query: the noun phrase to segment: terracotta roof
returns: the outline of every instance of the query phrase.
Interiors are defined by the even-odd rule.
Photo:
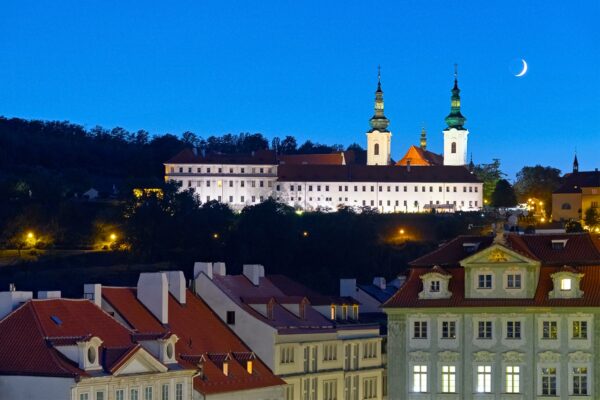
[[[449,290],[452,294],[449,299],[419,299],[418,295],[423,289],[421,275],[431,270],[427,268],[412,268],[407,281],[398,291],[384,306],[388,308],[439,308],[462,307],[595,307],[600,306],[600,264],[577,267],[577,271],[584,274],[580,285],[584,293],[583,297],[578,299],[551,299],[547,296],[553,288],[551,275],[561,270],[561,267],[551,266],[541,266],[538,286],[534,298],[530,299],[501,299],[497,298],[491,299],[472,298],[466,299],[464,295],[464,268],[456,267],[448,269],[452,276],[449,283]]]
[[[210,153],[203,156],[199,154],[195,154],[192,149],[184,149],[172,158],[165,162],[165,164],[238,164],[275,165],[277,164],[277,160],[275,152],[268,150],[259,150],[250,154],[234,154]]]
[[[75,377],[89,375],[86,371],[79,369],[78,365],[61,354],[54,346],[72,345],[79,341],[95,336],[102,340],[101,353],[101,363],[108,373],[115,360],[112,356],[117,350],[121,352],[121,356],[135,346],[132,340],[130,331],[88,300],[48,299],[46,300],[31,300],[0,321],[0,374]]]
[[[280,164],[293,165],[305,165],[309,164],[314,165],[345,165],[345,158],[343,152],[335,152],[337,153],[323,154],[304,154],[284,155],[280,155],[279,158]]]
[[[553,193],[581,193],[581,188],[594,187],[600,187],[600,171],[584,171],[565,174],[563,178],[564,183]]]
[[[511,249],[529,258],[539,261],[545,265],[561,265],[565,264],[580,265],[600,263],[600,249],[598,245],[600,241],[592,235],[587,233],[567,233],[565,234],[528,234],[524,235],[510,234],[506,235],[506,246]],[[437,249],[409,263],[412,267],[437,265],[445,267],[450,266],[458,266],[463,259],[490,246],[495,238],[491,236],[472,236],[464,235],[456,238],[442,245]],[[565,248],[560,249],[553,249],[551,241],[566,240]]]
[[[404,166],[408,165],[409,160],[411,166],[422,166],[443,165],[443,156],[423,149],[419,147],[412,145],[408,150],[402,159],[395,164],[399,166]]]
[[[235,358],[236,353],[251,353],[251,351],[204,302],[190,291],[186,290],[186,305],[181,305],[173,296],[169,296],[168,306],[169,324],[164,326],[136,299],[136,288],[102,288],[102,297],[140,334],[146,333],[152,335],[162,332],[170,332],[178,336],[179,340],[176,344],[176,356],[181,364],[190,368],[196,367],[201,358],[205,360],[203,364],[203,377],[194,377],[194,388],[202,394],[221,393],[281,385],[285,383],[273,374],[263,362],[257,359],[253,365],[253,375],[246,373],[245,365],[240,364],[239,358]],[[218,354],[231,354],[235,361],[230,361],[228,377],[224,375],[222,369],[218,364]]]
[[[427,166],[407,167],[391,165],[387,166],[347,165],[342,166],[334,165],[279,165],[278,170],[278,181],[285,181],[344,182],[433,182],[456,183],[479,183],[480,181],[463,166]]]

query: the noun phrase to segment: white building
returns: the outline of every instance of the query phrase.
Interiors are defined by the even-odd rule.
[[[263,265],[245,265],[243,275],[227,275],[224,263],[197,263],[194,267],[196,293],[208,304],[219,317],[229,325],[271,369],[277,375],[287,382],[286,400],[334,400],[381,399],[385,398],[384,368],[382,358],[382,340],[378,325],[360,323],[359,303],[350,298],[328,297],[317,294],[305,287],[283,276],[277,275],[265,276]]]
[[[517,399],[522,400],[545,399],[600,399],[600,242],[598,237],[590,234],[525,235],[510,234],[506,237],[461,236],[432,252],[412,262],[410,274],[406,282],[384,306],[388,319],[388,376],[390,399],[475,399]]]
[[[482,183],[466,167],[468,131],[463,127],[465,119],[460,112],[459,90],[456,79],[452,97],[451,114],[445,119],[448,127],[444,132],[444,156],[424,150],[426,141],[422,137],[422,150],[413,149],[420,158],[428,158],[411,164],[411,160],[405,157],[396,165],[391,164],[391,133],[388,129],[389,121],[384,114],[383,92],[379,81],[375,97],[374,115],[370,120],[371,129],[367,133],[367,165],[355,162],[352,151],[329,154],[297,155],[277,155],[274,151],[264,150],[249,154],[212,154],[200,155],[191,150],[185,150],[165,163],[165,179],[179,181],[184,189],[193,188],[203,203],[214,200],[228,204],[235,209],[259,203],[271,197],[301,210],[336,210],[341,206],[357,208],[369,207],[382,212],[421,212],[433,209],[444,212],[479,210],[483,205]]]

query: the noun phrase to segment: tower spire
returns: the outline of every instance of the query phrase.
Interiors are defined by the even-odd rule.
[[[457,63],[454,66],[454,86],[450,93],[452,93],[451,100],[451,110],[449,115],[445,119],[446,124],[448,125],[448,129],[454,128],[458,130],[462,130],[466,119],[461,113],[460,94],[460,90],[458,86],[457,71]]]
[[[578,172],[579,168],[578,160],[576,152],[575,153],[573,164],[573,173],[574,173]]]
[[[385,117],[384,112],[384,107],[383,92],[381,86],[381,69],[378,65],[378,80],[377,89],[375,93],[374,111],[374,115],[370,120],[370,125],[373,130],[377,130],[383,132],[387,132],[387,128],[389,124],[389,120]]]
[[[420,147],[422,150],[426,150],[427,145],[426,130],[424,124],[423,124],[421,132],[420,141]]]

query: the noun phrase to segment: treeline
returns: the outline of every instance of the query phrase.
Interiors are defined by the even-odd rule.
[[[340,145],[329,146],[308,141],[298,146],[295,137],[275,138],[270,142],[260,133],[226,134],[222,136],[209,136],[204,138],[191,132],[185,132],[180,136],[168,133],[161,135],[152,135],[144,130],[131,132],[119,127],[108,129],[98,126],[90,129],[68,122],[29,120],[0,117],[0,200],[29,198],[49,201],[62,197],[74,197],[93,187],[113,196],[118,196],[133,187],[154,185],[164,179],[163,163],[186,147],[197,147],[201,152],[244,153],[270,148],[282,154],[311,153],[325,153],[342,150]],[[357,145],[352,145],[352,149],[365,152]]]
[[[62,248],[107,243],[108,247],[103,251],[79,259],[71,272],[78,275],[85,274],[88,267],[93,267],[99,256],[106,263],[106,254],[114,254],[116,264],[124,265],[146,263],[165,263],[184,270],[190,278],[194,261],[225,261],[232,273],[239,273],[244,263],[262,263],[268,272],[286,274],[326,293],[336,293],[339,277],[355,277],[365,283],[377,275],[392,278],[404,271],[408,262],[436,247],[440,241],[449,239],[461,233],[476,233],[491,226],[491,221],[477,213],[450,215],[418,214],[380,214],[372,212],[356,213],[347,208],[335,213],[298,213],[292,208],[272,200],[243,209],[241,213],[234,213],[228,206],[215,202],[201,203],[192,191],[182,191],[173,183],[163,183],[161,194],[147,193],[139,197],[131,195],[118,207],[102,207],[87,203],[66,204],[53,212],[39,205],[26,207],[13,217],[3,231],[6,235],[13,234],[13,243],[1,242],[0,247],[13,248],[15,243],[28,240],[26,234],[31,229],[46,248]],[[22,272],[36,269],[36,264],[3,267],[0,281],[36,280],[35,274]],[[67,260],[57,264],[71,265]],[[25,247],[24,252],[37,251]],[[48,264],[42,256],[42,265]],[[107,267],[107,277],[112,271]]]

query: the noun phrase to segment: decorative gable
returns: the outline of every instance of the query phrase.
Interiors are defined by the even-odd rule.
[[[445,299],[449,298],[453,295],[449,290],[449,282],[451,278],[450,274],[438,266],[434,266],[430,271],[420,276],[423,285],[423,289],[419,294],[419,299]]]
[[[584,275],[573,268],[565,265],[561,269],[561,270],[551,275],[553,282],[553,289],[549,294],[549,298],[564,299],[581,298],[584,294],[580,287],[580,282]]]
[[[135,374],[148,373],[156,373],[168,371],[168,368],[162,364],[148,352],[144,349],[140,347],[133,354],[129,355],[125,361],[113,372],[114,376]]]

